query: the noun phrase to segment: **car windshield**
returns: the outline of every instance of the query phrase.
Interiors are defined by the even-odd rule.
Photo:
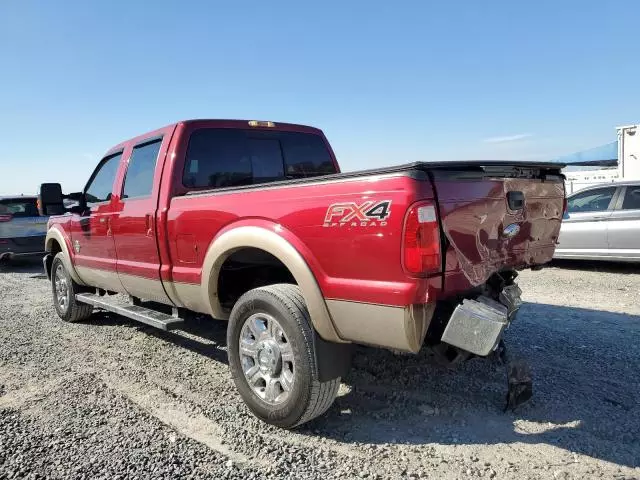
[[[28,217],[39,216],[36,200],[35,198],[18,198],[14,199],[0,199],[0,214],[5,215],[11,215],[14,217]]]

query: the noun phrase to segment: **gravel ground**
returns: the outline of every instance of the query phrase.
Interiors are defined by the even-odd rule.
[[[506,382],[504,369],[486,360],[473,360],[452,371],[437,366],[427,355],[396,356],[386,351],[360,348],[351,372],[341,386],[339,399],[325,416],[291,433],[264,425],[250,415],[235,390],[227,368],[224,323],[191,321],[184,332],[163,333],[105,313],[96,313],[88,323],[66,325],[55,316],[48,282],[40,276],[39,264],[5,266],[0,281],[0,478],[323,478],[432,478],[436,479],[493,478],[640,478],[640,268],[567,264],[537,272],[523,272],[519,280],[527,302],[507,335],[508,348],[529,360],[534,372],[534,399],[514,413],[502,413]]]

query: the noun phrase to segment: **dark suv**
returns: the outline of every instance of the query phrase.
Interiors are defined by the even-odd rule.
[[[14,197],[0,197],[0,260],[8,260],[14,257],[44,254],[44,243],[46,234],[48,218],[39,214],[36,196],[16,196]]]

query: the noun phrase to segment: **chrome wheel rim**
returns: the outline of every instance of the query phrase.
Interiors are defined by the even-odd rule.
[[[273,316],[263,313],[257,313],[246,319],[241,330],[239,341],[239,356],[245,378],[253,392],[263,401],[272,405],[281,404],[289,398],[294,382],[295,363],[292,347],[280,324]]]
[[[58,265],[54,274],[54,285],[56,296],[56,301],[59,308],[62,313],[64,313],[67,311],[69,304],[69,288],[66,276],[62,265]]]

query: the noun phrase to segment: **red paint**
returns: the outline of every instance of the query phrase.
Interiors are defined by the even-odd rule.
[[[74,261],[77,265],[111,271],[116,271],[116,253],[114,239],[110,228],[113,215],[113,203],[102,203],[91,207],[85,216],[73,215],[70,220],[68,226],[72,243],[71,250],[77,241],[81,251],[75,253]]]
[[[200,284],[204,256],[211,243],[225,231],[244,225],[257,226],[277,232],[293,246],[307,262],[326,298],[401,306],[428,302],[465,291],[482,284],[495,271],[549,262],[552,257],[560,227],[564,193],[562,181],[502,179],[435,179],[419,179],[406,175],[363,175],[337,181],[254,187],[196,195],[185,195],[182,176],[189,136],[196,129],[206,127],[247,129],[247,121],[198,120],[178,123],[125,142],[111,150],[125,149],[109,203],[94,207],[87,217],[60,217],[52,220],[53,227],[69,231],[73,240],[82,238],[81,254],[71,256],[77,264],[166,281]],[[122,183],[133,146],[142,140],[163,135],[151,197],[137,200],[121,198]],[[436,227],[445,227],[440,248],[440,230],[430,229],[427,243],[419,243],[420,261],[429,274],[420,276],[407,271],[403,248],[403,235],[408,209],[417,202],[438,206]],[[507,209],[506,193],[521,190],[525,196],[525,208],[517,213]],[[278,129],[316,134],[326,141],[320,129],[276,123]],[[389,215],[379,219],[372,218],[370,209],[384,200],[389,202]],[[504,238],[503,229],[513,223],[518,223],[521,231],[513,238]],[[109,218],[108,224],[100,222],[101,217]]]
[[[156,225],[158,221],[158,202],[164,162],[175,127],[171,126],[148,133],[134,139],[121,146],[125,148],[120,172],[114,186],[114,192],[113,211],[112,228],[118,260],[117,265],[118,272],[156,280],[160,280],[160,257]],[[123,198],[124,186],[128,167],[132,154],[134,146],[148,139],[162,136],[162,140],[155,170],[152,193],[149,197],[135,198]]]

